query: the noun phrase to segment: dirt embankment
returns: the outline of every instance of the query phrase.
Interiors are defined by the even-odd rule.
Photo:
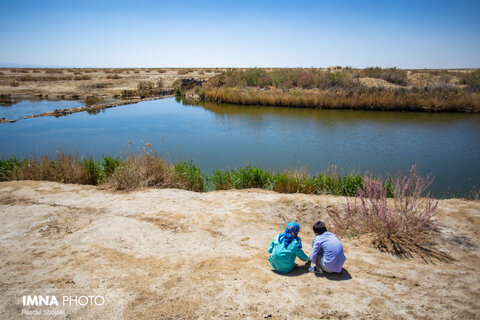
[[[438,217],[442,227],[431,248],[450,255],[452,259],[438,259],[427,254],[402,259],[370,247],[367,239],[342,239],[347,258],[343,274],[326,277],[317,277],[300,268],[285,276],[274,273],[268,263],[266,251],[271,240],[291,220],[298,220],[302,227],[300,235],[308,255],[313,235],[309,228],[314,221],[327,218],[327,208],[343,201],[342,197],[294,194],[288,195],[258,190],[228,191],[200,193],[171,189],[149,189],[126,193],[115,193],[90,186],[70,185],[47,182],[0,182],[1,255],[0,270],[1,288],[0,319],[23,319],[21,309],[40,309],[22,306],[22,295],[78,296],[85,295],[104,296],[104,306],[49,307],[50,310],[62,310],[64,314],[56,318],[87,319],[182,319],[201,318],[264,319],[473,319],[480,315],[480,265],[478,232],[480,225],[480,201],[440,200]],[[51,318],[36,315],[34,319]]]

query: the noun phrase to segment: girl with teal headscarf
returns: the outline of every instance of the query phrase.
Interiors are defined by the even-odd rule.
[[[278,234],[273,240],[268,250],[270,254],[269,261],[272,267],[278,272],[283,273],[287,273],[291,271],[295,264],[295,260],[297,257],[304,261],[309,261],[309,257],[303,252],[302,248],[301,239],[297,236],[300,229],[299,223],[293,221],[288,223],[284,233]]]

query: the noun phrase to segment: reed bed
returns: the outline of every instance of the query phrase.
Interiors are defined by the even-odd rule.
[[[432,72],[428,74],[431,78],[425,86],[409,86],[408,71],[395,68],[385,68],[374,67],[363,69],[359,69],[335,67],[330,69],[300,68],[266,69],[259,68],[237,69],[227,69],[209,79],[201,88],[194,89],[193,93],[185,92],[188,97],[196,97],[202,100],[215,102],[248,105],[260,105],[313,108],[404,111],[457,112],[480,112],[480,70],[460,72]],[[366,87],[359,79],[364,77],[382,79],[395,85]],[[453,73],[459,79],[457,83],[450,82]]]
[[[372,88],[339,89],[321,90],[304,90],[300,89],[284,90],[262,90],[255,88],[205,88],[197,91],[201,99],[206,101],[247,105],[256,105],[313,108],[324,109],[346,109],[369,110],[410,111],[423,111],[438,112],[442,111],[475,112],[480,112],[480,95],[463,91],[453,88],[449,90],[442,89],[437,91],[434,87],[419,89],[394,89]]]

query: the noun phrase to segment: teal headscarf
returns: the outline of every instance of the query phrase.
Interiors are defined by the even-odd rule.
[[[299,223],[292,221],[287,224],[287,225],[284,233],[279,234],[279,235],[278,239],[279,243],[284,243],[285,249],[291,243],[294,238],[298,241],[298,248],[302,248],[301,240],[298,236],[298,233],[300,229]]]

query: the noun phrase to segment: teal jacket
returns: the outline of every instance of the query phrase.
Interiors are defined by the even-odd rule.
[[[286,273],[290,272],[293,268],[297,257],[304,261],[308,261],[309,257],[305,254],[301,248],[298,248],[298,242],[295,238],[285,249],[284,243],[279,243],[278,239],[279,235],[277,235],[272,242],[267,252],[270,253],[269,261],[273,268],[277,271],[281,273]]]

